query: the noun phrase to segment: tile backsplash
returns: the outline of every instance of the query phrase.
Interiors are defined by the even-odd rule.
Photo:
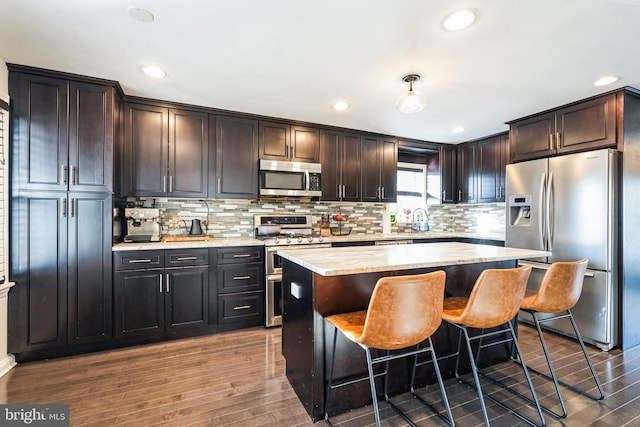
[[[254,200],[210,199],[200,201],[195,199],[152,198],[139,198],[146,206],[159,208],[161,213],[161,231],[163,235],[187,235],[192,219],[206,220],[209,236],[219,238],[254,237],[254,215],[271,213],[310,214],[314,216],[314,222],[319,226],[321,215],[340,213],[348,217],[348,226],[352,227],[352,234],[371,234],[387,232],[410,232],[410,226],[402,224],[391,226],[383,222],[389,220],[387,205],[383,203],[331,202],[318,202],[305,199],[273,198]],[[464,232],[496,236],[503,236],[505,227],[505,210],[504,203],[470,205],[429,205],[429,221],[432,231],[451,232]],[[127,199],[132,202],[137,199]]]

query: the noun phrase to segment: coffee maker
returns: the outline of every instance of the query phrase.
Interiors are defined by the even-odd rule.
[[[125,208],[125,216],[127,229],[127,233],[124,238],[124,242],[130,243],[137,242],[153,242],[160,241],[160,216],[159,209],[153,208]]]

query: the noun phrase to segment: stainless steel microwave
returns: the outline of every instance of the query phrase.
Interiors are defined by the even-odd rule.
[[[264,160],[260,160],[259,176],[260,188],[260,195],[265,196],[292,196],[305,197],[303,196],[317,197],[321,196],[321,165],[317,163]]]

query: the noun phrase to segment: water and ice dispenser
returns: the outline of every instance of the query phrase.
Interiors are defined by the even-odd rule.
[[[509,224],[512,226],[530,226],[531,222],[531,194],[525,195],[511,195],[508,200]]]

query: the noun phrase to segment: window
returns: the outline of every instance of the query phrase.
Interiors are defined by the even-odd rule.
[[[7,192],[8,188],[7,181],[7,167],[6,160],[8,140],[8,105],[5,106],[4,102],[0,102],[0,284],[4,283],[6,278],[8,261],[7,253],[8,249],[7,214],[8,211],[7,204],[8,197]]]
[[[395,212],[397,222],[412,222],[411,214],[417,208],[426,208],[427,200],[427,169],[426,165],[410,163],[405,163],[399,162],[397,172],[397,203],[390,206],[391,212]]]

